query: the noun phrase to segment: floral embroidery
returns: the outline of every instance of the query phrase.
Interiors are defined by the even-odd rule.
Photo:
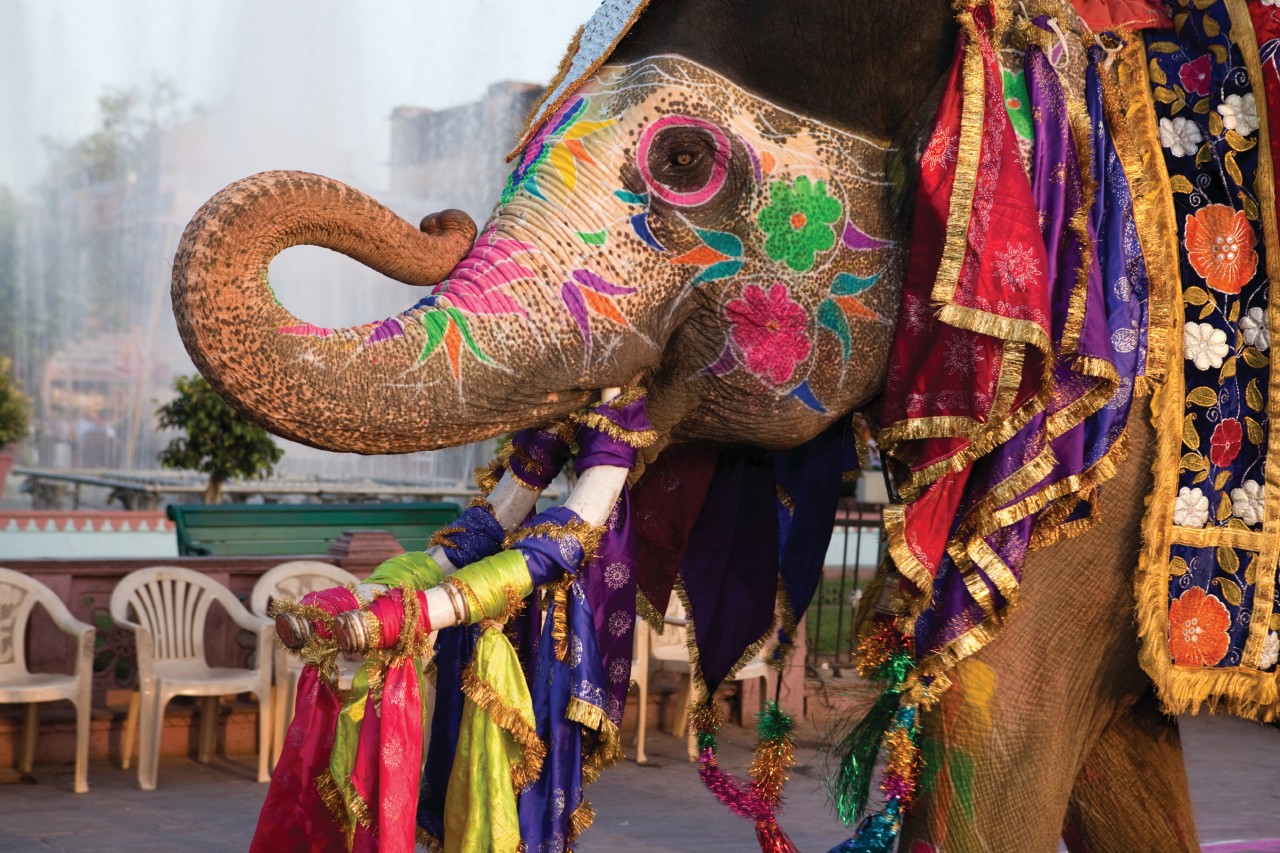
[[[1169,150],[1172,155],[1179,157],[1188,156],[1195,152],[1197,146],[1204,140],[1198,125],[1183,117],[1177,117],[1172,119],[1162,117],[1159,121],[1159,133],[1161,145]]]
[[[828,251],[835,246],[836,236],[832,224],[841,218],[843,211],[841,202],[827,194],[825,181],[812,183],[807,176],[800,176],[790,185],[781,181],[774,181],[770,187],[770,204],[759,213],[758,223],[767,236],[764,249],[773,261],[784,261],[795,272],[805,272],[813,267],[816,253]]]
[[[1179,78],[1183,86],[1189,94],[1203,97],[1209,93],[1211,78],[1211,61],[1209,55],[1205,54],[1197,59],[1187,63],[1179,70]]]
[[[1186,360],[1192,361],[1199,370],[1207,370],[1211,368],[1220,368],[1230,349],[1226,341],[1226,334],[1223,330],[1214,328],[1210,323],[1198,323],[1193,321],[1184,324],[1184,351]]]
[[[1174,524],[1179,526],[1192,527],[1203,527],[1208,520],[1209,512],[1209,501],[1200,488],[1182,487],[1176,499],[1174,511]]]
[[[1237,94],[1228,95],[1217,108],[1217,112],[1221,115],[1224,129],[1237,131],[1242,137],[1247,137],[1259,128],[1255,95],[1250,92],[1242,96]]]
[[[1228,418],[1219,423],[1212,434],[1210,452],[1210,459],[1213,464],[1221,468],[1227,468],[1234,461],[1240,450],[1243,439],[1243,429],[1238,419]]]
[[[1239,324],[1242,337],[1246,345],[1254,347],[1261,352],[1266,352],[1269,348],[1269,330],[1266,314],[1262,308],[1255,307],[1249,309],[1241,319]]]
[[[1263,645],[1258,668],[1261,670],[1268,670],[1276,666],[1277,662],[1280,662],[1280,633],[1272,631],[1268,633]],[[1276,0],[1279,4],[1280,0]]]
[[[731,327],[731,339],[745,357],[745,365],[750,372],[776,385],[783,385],[791,379],[798,364],[809,356],[811,345],[807,333],[808,316],[803,307],[790,298],[787,285],[775,282],[767,293],[758,285],[748,285],[741,298],[728,302],[724,313]]]
[[[1008,243],[1003,252],[997,252],[995,267],[997,275],[1004,286],[1017,291],[1025,291],[1027,287],[1037,282],[1041,274],[1033,249],[1020,243]]]
[[[1235,294],[1256,274],[1258,260],[1253,230],[1244,211],[1237,211],[1224,204],[1210,204],[1187,218],[1185,230],[1185,246],[1189,262],[1197,274],[1204,278],[1209,287],[1222,293]]]
[[[1229,645],[1228,629],[1230,625],[1230,616],[1225,606],[1215,598],[1206,595],[1205,591],[1196,587],[1187,590],[1171,603],[1169,614],[1169,646],[1172,657],[1176,664],[1188,666],[1214,666],[1225,656]]]
[[[1259,524],[1262,520],[1264,510],[1263,495],[1264,489],[1261,483],[1253,480],[1246,480],[1241,487],[1231,490],[1232,514],[1251,526]]]

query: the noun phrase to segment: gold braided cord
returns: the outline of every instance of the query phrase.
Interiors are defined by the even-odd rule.
[[[547,748],[538,737],[534,728],[527,723],[519,710],[506,704],[492,686],[476,675],[473,661],[463,673],[461,688],[465,696],[473,702],[491,718],[497,725],[508,732],[522,751],[522,760],[511,767],[511,775],[514,791],[518,794],[538,779]]]
[[[622,427],[598,411],[574,412],[569,418],[575,423],[600,432],[615,440],[637,449],[641,449],[653,445],[658,439],[658,433],[654,429],[638,430],[630,430]]]

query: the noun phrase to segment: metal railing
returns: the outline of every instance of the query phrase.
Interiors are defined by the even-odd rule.
[[[853,616],[864,588],[871,579],[877,566],[883,557],[886,546],[882,521],[883,504],[862,502],[852,498],[843,498],[838,511],[822,579],[807,612],[807,665],[818,666],[825,663],[835,668],[849,665],[853,650]]]

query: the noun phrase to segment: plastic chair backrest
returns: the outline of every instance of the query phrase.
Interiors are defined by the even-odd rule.
[[[672,659],[671,647],[680,647],[687,659],[687,636],[685,626],[678,624],[672,624],[668,622],[664,627],[663,633],[659,634],[650,627],[650,642],[651,654],[658,656],[657,650],[661,649],[666,650],[665,658]],[[670,620],[685,620],[687,616],[680,597],[674,591],[670,597],[664,618]]]
[[[250,599],[252,613],[261,616],[266,616],[269,601],[273,598],[285,598],[297,601],[308,593],[332,587],[360,583],[356,577],[340,567],[316,561],[301,560],[286,562],[276,566],[261,576],[255,585]]]
[[[137,570],[124,577],[113,590],[110,606],[112,619],[134,621],[150,632],[153,640],[153,654],[156,660],[190,659],[205,660],[204,627],[210,605],[215,600],[230,613],[249,615],[243,605],[226,587],[200,573],[179,567],[159,566]]]
[[[25,640],[27,624],[35,605],[39,602],[52,617],[62,616],[69,621],[72,617],[69,610],[53,591],[39,581],[17,571],[0,567],[0,681],[4,680],[6,674],[26,673]]]

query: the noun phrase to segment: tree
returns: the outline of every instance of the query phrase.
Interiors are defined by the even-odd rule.
[[[10,358],[0,355],[0,451],[20,441],[28,434],[30,419],[30,402],[12,375]]]
[[[232,478],[259,479],[269,475],[284,454],[264,429],[245,419],[225,402],[200,375],[174,379],[177,397],[156,411],[161,428],[184,430],[185,437],[175,439],[158,455],[161,467],[197,471],[210,475],[204,496],[205,503],[220,503],[223,483]]]

